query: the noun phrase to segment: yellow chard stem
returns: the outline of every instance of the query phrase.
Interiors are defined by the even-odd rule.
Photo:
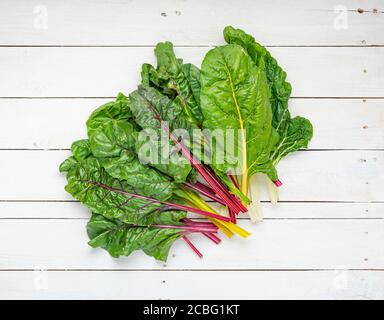
[[[233,232],[244,238],[248,237],[251,234],[237,225],[230,222],[220,221],[216,219],[213,219],[209,218],[209,220],[217,226],[226,236],[231,237],[233,236]],[[190,200],[197,208],[216,214],[220,214],[215,210],[207,203],[197,195],[190,191],[186,190],[185,192],[188,196]]]
[[[240,185],[241,190],[240,190],[244,195],[248,195],[248,178],[247,169],[243,175],[242,174],[241,183],[241,187]]]

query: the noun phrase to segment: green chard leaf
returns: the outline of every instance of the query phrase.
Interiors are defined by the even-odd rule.
[[[300,148],[306,148],[313,135],[313,130],[310,121],[302,117],[292,119],[288,107],[288,100],[291,94],[291,85],[286,80],[286,73],[278,64],[276,60],[271,55],[266,48],[255,41],[254,37],[246,33],[240,29],[235,29],[228,25],[224,30],[224,37],[227,43],[239,45],[244,48],[257,66],[263,69],[266,74],[271,93],[271,98],[270,98],[273,115],[272,121],[272,125],[279,135],[278,141],[274,148],[271,159],[275,165],[279,162],[281,158],[290,153],[296,151]]]
[[[78,161],[83,160],[92,155],[91,149],[90,147],[89,140],[87,139],[80,139],[82,140],[78,140],[72,143],[71,147],[71,151],[74,158]]]
[[[59,171],[62,172],[67,172],[71,169],[70,168],[77,165],[77,162],[85,159],[92,155],[88,139],[83,139],[75,141],[71,144],[71,148],[72,156],[68,158],[60,164]]]
[[[297,116],[289,120],[288,127],[285,134],[273,151],[271,155],[271,159],[275,165],[284,157],[289,154],[302,148],[307,148],[310,140],[313,134],[313,129],[310,121],[302,117]]]
[[[97,157],[108,157],[119,156],[122,150],[129,150],[135,153],[135,147],[137,136],[137,127],[132,120],[132,115],[129,106],[129,100],[122,94],[119,95],[115,102],[110,102],[103,105],[93,112],[87,122],[87,127],[90,146],[93,154]]]
[[[144,198],[137,198],[130,195],[132,194],[145,195],[146,192],[153,192],[153,189],[145,189],[138,191],[138,188],[130,185],[125,181],[114,178],[107,173],[105,169],[101,166],[100,161],[92,156],[90,156],[83,160],[77,161],[72,157],[64,161],[61,167],[61,172],[67,172],[67,183],[65,190],[94,212],[101,214],[107,218],[119,220],[129,224],[146,225],[161,223],[168,223],[180,220],[186,216],[186,213],[182,211],[163,211],[165,207],[161,204]],[[160,200],[167,199],[171,199],[171,193],[169,188],[159,188],[153,198]],[[66,165],[69,160],[71,165]]]
[[[237,45],[231,44],[212,49],[206,55],[202,64],[201,79],[201,89],[200,96],[202,109],[204,117],[204,127],[212,130],[219,129],[226,133],[228,129],[233,129],[235,134],[234,151],[239,150],[241,163],[234,164],[242,170],[242,177],[241,190],[244,194],[248,194],[247,189],[248,177],[257,172],[263,172],[268,174],[273,181],[277,179],[276,171],[270,160],[270,153],[276,141],[276,136],[272,128],[272,112],[269,99],[270,93],[265,75],[262,69],[258,68],[243,48]],[[227,172],[235,167],[227,161],[222,164],[214,163],[215,168],[223,172]],[[242,129],[238,137],[237,132]],[[214,153],[217,148],[212,148]],[[217,159],[215,153],[213,159]]]
[[[192,169],[191,165],[183,156],[179,155],[178,150],[174,145],[170,145],[169,151],[163,153],[163,149],[161,143],[164,142],[169,146],[169,138],[167,133],[162,126],[162,123],[166,123],[170,130],[180,129],[185,129],[190,134],[192,134],[192,126],[185,117],[183,112],[180,106],[176,104],[166,96],[162,94],[155,88],[141,85],[129,95],[131,110],[137,124],[147,131],[152,131],[156,136],[144,143],[151,146],[149,148],[154,147],[159,151],[160,159],[153,164],[158,170],[174,178],[176,182],[185,182]],[[139,158],[141,158],[141,152],[139,152]],[[143,148],[144,142],[141,146]]]
[[[134,250],[142,250],[148,255],[162,261],[166,261],[171,245],[182,236],[182,229],[162,229],[155,226],[148,226],[142,227],[124,223],[118,220],[108,219],[101,215],[94,213],[87,225],[87,232],[90,239],[89,244],[92,248],[101,247],[108,251],[112,257],[129,256]]]
[[[177,59],[174,52],[172,43],[168,42],[158,43],[155,50],[155,54],[157,58],[157,69],[148,64],[144,64],[142,68],[142,85],[153,86],[173,100],[175,104],[179,105],[185,114],[186,118],[192,123],[198,126],[202,124],[203,118],[199,103],[199,99],[200,83],[199,85],[200,70],[195,66],[191,64],[183,64],[182,59]]]
[[[154,197],[160,200],[165,200],[171,197],[176,186],[170,179],[170,178],[147,166],[142,164],[137,158],[135,154],[123,150],[119,157],[107,158],[100,158],[99,160],[102,166],[109,175],[120,180],[123,180],[141,194],[150,197]]]
[[[172,191],[173,185],[168,177],[161,174],[157,170],[175,179],[175,181],[185,181],[190,169],[181,167],[161,161],[157,157],[154,163],[148,164],[156,169],[149,168],[146,164],[142,163],[138,157],[138,152],[143,142],[139,142],[140,128],[134,121],[129,106],[129,101],[124,95],[120,94],[116,102],[107,103],[96,110],[87,121],[89,144],[93,154],[100,159],[102,165],[110,175],[121,180],[126,180],[128,184],[134,186],[139,190],[149,196],[156,193],[158,189],[168,189]],[[157,156],[162,156],[160,147]]]
[[[200,69],[195,66],[195,65],[188,63],[189,64],[184,64],[181,66],[181,70],[183,73],[188,82],[194,98],[197,103],[200,104]],[[203,116],[202,114],[201,109],[196,112],[196,116],[198,119],[198,121],[202,122],[203,120]]]

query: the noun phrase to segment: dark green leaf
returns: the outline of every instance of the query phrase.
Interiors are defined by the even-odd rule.
[[[172,102],[167,96],[163,95],[154,88],[145,86],[139,86],[138,90],[131,93],[129,97],[131,110],[137,124],[148,131],[153,129],[154,136],[148,141],[142,144],[140,148],[142,151],[144,146],[149,146],[148,149],[155,148],[159,153],[154,152],[155,156],[159,154],[162,158],[157,158],[155,163],[149,163],[159,170],[174,178],[176,182],[184,182],[191,171],[191,166],[186,159],[178,154],[178,150],[171,145],[168,152],[163,153],[161,142],[164,141],[169,147],[168,133],[162,128],[162,123],[166,122],[171,131],[181,128],[186,129],[188,133],[192,132],[191,124],[187,121],[180,106]],[[141,158],[141,152],[139,152],[139,158]],[[165,140],[161,139],[165,136]]]
[[[123,180],[141,194],[150,197],[154,197],[160,200],[165,200],[171,197],[175,186],[173,182],[168,177],[149,167],[140,163],[135,154],[123,150],[119,157],[107,158],[98,159],[109,175],[120,180]]]
[[[137,127],[132,123],[132,115],[129,106],[129,100],[122,94],[119,95],[115,102],[111,102],[103,105],[93,112],[87,122],[87,126],[90,145],[93,154],[97,157],[111,157],[120,155],[122,150],[131,150],[134,152],[136,141],[137,132],[136,131]]]
[[[157,69],[145,63],[142,68],[142,84],[154,87],[169,97],[175,104],[179,105],[185,114],[186,118],[192,123],[198,126],[202,124],[203,117],[199,104],[199,90],[200,86],[199,81],[200,72],[198,68],[190,64],[183,64],[182,59],[177,59],[174,52],[172,43],[168,42],[158,43],[155,50],[155,54],[157,58]]]
[[[168,223],[177,221],[186,216],[186,213],[181,211],[163,211],[165,206],[145,199],[139,199],[120,193],[115,190],[132,194],[139,194],[136,189],[130,185],[125,181],[121,181],[110,176],[101,165],[99,161],[93,157],[88,157],[87,159],[77,162],[71,160],[71,167],[66,166],[68,183],[65,188],[67,192],[77,199],[94,212],[101,214],[108,218],[115,219],[128,223],[142,225],[148,225],[156,223]],[[159,189],[156,198],[165,198],[169,194],[169,190]]]
[[[182,229],[161,229],[153,226],[145,227],[134,226],[114,220],[110,220],[98,214],[93,214],[87,225],[87,230],[90,240],[88,244],[94,248],[101,247],[108,251],[113,257],[126,256],[130,255],[134,250],[143,250],[147,255],[152,256],[158,260],[166,261],[171,245],[181,237]]]

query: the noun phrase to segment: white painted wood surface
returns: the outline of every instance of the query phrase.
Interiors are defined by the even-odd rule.
[[[234,299],[234,294],[237,299],[306,299],[310,298],[319,299],[382,299],[382,289],[384,285],[383,271],[353,271],[338,269],[327,271],[320,270],[314,271],[186,271],[85,271],[56,271],[50,272],[37,270],[35,271],[6,271],[0,273],[0,280],[2,287],[0,298],[5,299],[31,299],[71,299],[75,297],[82,299],[111,299],[115,298],[142,299],[189,299],[193,297],[201,299],[212,299],[212,289],[216,291],[213,299]],[[209,287],[211,290],[201,290]],[[182,282],[183,289],[179,290]]]
[[[279,190],[280,200],[285,201],[357,201],[361,202],[374,201],[382,201],[383,195],[382,183],[384,179],[384,153],[380,150],[333,150],[331,151],[302,151],[287,157],[278,166],[280,180],[284,181],[284,186]],[[70,155],[70,151],[52,150],[48,151],[32,150],[0,150],[1,158],[0,173],[2,180],[0,187],[0,200],[27,200],[31,201],[40,200],[69,200],[73,198],[63,190],[65,179],[58,171],[59,164]],[[266,195],[262,196],[266,199]]]
[[[75,3],[50,0],[40,5],[27,1],[2,0],[0,7],[0,298],[94,298],[98,299],[129,298],[175,299],[208,298],[281,299],[285,298],[324,299],[384,299],[384,148],[384,9],[382,1],[335,0],[315,1],[242,1],[242,6],[228,0],[100,1],[81,0]],[[71,141],[85,136],[84,123],[92,110],[121,91],[128,93],[137,84],[141,62],[154,62],[153,47],[157,41],[172,40],[177,47],[176,52],[186,60],[198,64],[210,46],[223,43],[221,29],[228,24],[243,28],[254,35],[258,41],[269,46],[272,53],[286,70],[293,86],[292,113],[308,117],[314,125],[315,135],[308,151],[302,151],[283,160],[278,169],[284,184],[280,194],[282,202],[276,208],[264,201],[265,221],[255,226],[245,218],[239,223],[254,234],[247,240],[236,238],[216,246],[203,239],[196,239],[196,244],[205,254],[203,261],[196,258],[182,242],[176,243],[166,266],[137,252],[131,258],[113,259],[103,251],[89,249],[84,226],[89,212],[64,192],[65,179],[57,170],[59,163],[67,156]],[[46,13],[47,25],[40,19]]]
[[[73,141],[83,138],[86,133],[85,123],[92,111],[102,104],[112,100],[111,98],[101,99],[84,99],[80,98],[68,99],[5,99],[0,99],[1,116],[0,121],[0,149],[68,149]],[[314,127],[315,134],[309,147],[310,150],[323,149],[382,149],[384,145],[384,99],[290,99],[290,110],[293,116],[301,115],[310,119]],[[348,121],[345,120],[348,114]]]
[[[314,0],[257,1],[251,0],[242,0],[240,5],[234,5],[233,1],[223,0],[199,1],[171,0],[153,1],[149,0],[131,1],[114,1],[104,0],[100,1],[84,0],[75,4],[65,1],[46,0],[42,2],[48,15],[48,28],[34,28],[34,23],[41,27],[37,13],[46,11],[33,2],[26,0],[2,0],[0,6],[0,42],[10,45],[151,45],[166,38],[178,45],[208,45],[222,43],[221,29],[227,25],[235,25],[248,30],[261,42],[267,45],[375,45],[384,43],[384,35],[381,31],[384,6],[382,0]],[[346,26],[342,22],[346,18]]]
[[[61,48],[53,47],[4,47],[0,52],[0,61],[8,61],[0,65],[0,96],[5,97],[114,97],[118,91],[127,92],[136,88],[138,83],[142,62],[155,62],[153,47],[90,47],[67,47]],[[316,47],[276,47],[270,48],[271,54],[279,58],[279,63],[287,71],[292,87],[292,96],[297,97],[384,97],[384,66],[381,62],[384,58],[384,47],[355,48],[337,47],[320,48]],[[176,48],[176,54],[182,57],[186,60],[199,66],[205,54],[210,48],[202,47]],[[47,79],[59,79],[59,81],[47,81]]]

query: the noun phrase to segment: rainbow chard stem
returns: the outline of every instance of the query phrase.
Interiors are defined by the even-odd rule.
[[[204,167],[211,178],[217,181],[217,186],[230,200],[231,206],[227,205],[236,215],[240,212],[245,212],[248,210],[244,206],[235,196],[231,194],[220,180],[216,176],[214,172],[211,168],[207,167],[204,166]]]
[[[232,223],[236,224],[236,215],[231,209],[227,209],[229,210],[229,215]]]
[[[184,183],[186,187],[203,195],[211,200],[212,200],[220,204],[225,206],[226,205],[224,201],[223,201],[218,197],[216,195],[210,188],[199,182],[197,182],[194,184],[188,183],[190,182],[186,182]]]
[[[282,182],[280,180],[276,180],[272,182],[274,183],[276,187],[278,187],[282,186]]]
[[[214,234],[212,233],[208,233],[204,232],[203,235],[205,236],[216,244],[219,244],[221,241],[221,239]]]
[[[209,222],[196,222],[190,219],[186,218],[184,218],[183,221],[184,222],[186,226],[191,225],[198,227],[206,226],[215,227],[213,228],[217,230],[208,232],[205,231],[201,233],[216,244],[219,244],[221,241],[221,239],[217,236],[214,234],[217,233],[218,229],[215,225]]]
[[[202,253],[196,248],[188,238],[185,235],[182,237],[183,239],[194,252],[201,258],[203,257]]]
[[[228,191],[220,180],[207,168],[202,164],[200,162],[184,144],[182,141],[179,141],[178,137],[173,133],[166,122],[162,118],[159,112],[153,105],[152,101],[143,95],[140,96],[145,100],[148,107],[151,111],[155,120],[158,122],[160,127],[179,148],[183,156],[188,160],[191,165],[200,175],[223,202],[229,207],[236,213],[240,212],[239,205],[237,199],[232,196]]]
[[[228,174],[228,176],[229,178],[237,189],[240,190],[240,187],[236,178],[236,177],[230,174]],[[231,222],[236,223],[236,214],[235,214],[229,210],[229,213],[231,218]],[[248,211],[243,204],[241,204],[246,210],[247,211]],[[244,211],[242,210],[242,212],[246,212]]]
[[[154,225],[152,226],[157,228],[164,229],[181,229],[187,232],[206,233],[217,233],[217,229],[214,225],[211,227],[198,226],[178,225]]]
[[[239,186],[237,179],[235,178],[236,177],[230,174],[228,174],[228,176],[237,189],[240,189]]]
[[[191,212],[204,216],[213,218],[224,221],[229,221],[230,219],[226,217],[216,214],[199,209],[180,204],[157,200],[157,199],[141,195],[130,193],[120,189],[113,188],[105,184],[94,181],[83,181],[83,182],[95,185],[99,187],[104,188],[112,192],[119,193],[131,198],[141,199],[149,202],[150,203],[158,203],[163,205],[165,209],[173,209]]]

